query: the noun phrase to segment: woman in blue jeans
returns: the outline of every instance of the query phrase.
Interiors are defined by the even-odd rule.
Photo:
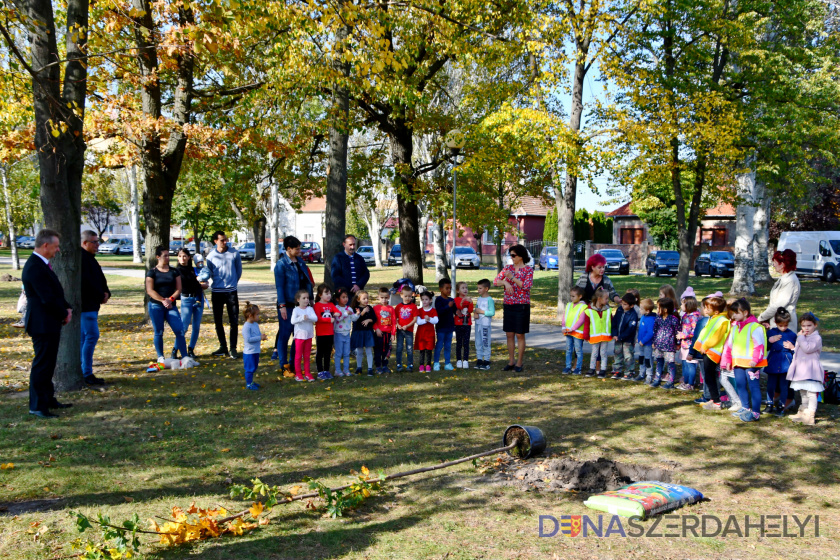
[[[181,302],[181,318],[184,329],[184,337],[189,328],[192,327],[191,335],[187,350],[187,356],[194,359],[196,358],[194,351],[199,337],[201,321],[203,316],[204,289],[208,288],[208,283],[199,281],[192,263],[192,256],[189,250],[182,247],[177,254],[178,264],[177,269],[181,276],[181,284],[182,290],[180,298]],[[171,357],[178,358],[178,349],[174,347]]]
[[[176,338],[176,345],[182,356],[187,355],[183,324],[177,308],[176,301],[182,290],[181,277],[179,270],[169,267],[169,249],[160,245],[155,251],[157,266],[147,272],[145,281],[146,291],[149,296],[148,310],[154,331],[154,344],[159,363],[164,361],[163,339],[164,323],[168,323]]]

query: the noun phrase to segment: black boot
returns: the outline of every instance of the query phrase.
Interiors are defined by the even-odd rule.
[[[188,357],[193,358],[191,359],[196,359],[196,356],[194,352],[194,348],[188,348],[188,354],[187,352]]]
[[[171,353],[171,358],[174,359],[178,359],[178,352],[177,348],[173,348],[172,352]]]

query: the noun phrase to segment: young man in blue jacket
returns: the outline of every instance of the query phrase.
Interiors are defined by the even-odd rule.
[[[206,262],[212,278],[211,293],[211,301],[216,332],[220,347],[211,355],[216,356],[228,355],[234,359],[240,358],[237,352],[239,307],[238,294],[238,283],[242,274],[242,267],[241,258],[236,248],[232,246],[228,247],[228,239],[223,231],[217,231],[212,235],[216,247],[209,252],[206,258]],[[230,325],[230,348],[228,346],[224,331],[223,316],[226,307]]]
[[[615,344],[614,353],[614,365],[612,379],[621,379],[624,370],[623,380],[631,380],[634,376],[634,350],[638,321],[638,317],[635,311],[636,298],[632,293],[626,293],[621,299],[620,305],[612,319],[611,332]]]

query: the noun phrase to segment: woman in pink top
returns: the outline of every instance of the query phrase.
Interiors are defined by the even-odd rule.
[[[530,315],[530,294],[533,281],[533,267],[529,266],[530,256],[525,247],[521,245],[514,245],[508,250],[513,264],[505,266],[493,281],[495,286],[504,286],[503,312],[503,330],[506,334],[509,357],[509,363],[503,370],[508,371],[514,370],[518,372],[522,371],[525,347],[525,334],[529,333]],[[518,360],[515,352],[518,347]]]
[[[802,399],[802,404],[797,414],[789,418],[793,421],[809,425],[814,425],[818,394],[824,390],[824,373],[819,359],[822,345],[821,337],[817,330],[818,318],[811,312],[805,314],[799,319],[800,329],[795,346],[786,340],[784,344],[786,348],[794,350],[794,356],[787,374],[787,380],[791,381],[791,389],[800,391]]]

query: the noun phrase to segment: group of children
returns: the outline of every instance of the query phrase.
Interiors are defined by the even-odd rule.
[[[466,282],[456,283],[456,297],[451,297],[452,284],[447,278],[439,282],[439,296],[421,286],[416,289],[408,280],[399,280],[392,289],[381,287],[378,292],[378,304],[372,306],[368,292],[360,289],[352,298],[346,289],[340,287],[334,294],[325,283],[317,287],[314,305],[306,289],[297,292],[291,319],[295,349],[294,377],[298,381],[313,381],[317,378],[311,373],[311,358],[313,339],[316,347],[316,376],[321,380],[352,376],[350,365],[351,351],[356,355],[356,375],[363,373],[366,358],[368,376],[392,372],[389,367],[392,339],[396,338],[396,371],[414,371],[414,349],[419,352],[418,372],[439,371],[441,353],[444,358],[443,370],[468,369],[471,332],[475,326],[476,369],[490,370],[491,320],[495,313],[494,302],[489,295],[490,281],[484,278],[477,283],[477,297],[472,299]],[[246,303],[244,315],[243,337],[245,341],[244,364],[247,389],[260,389],[252,379],[259,362],[260,342],[267,339],[259,330],[259,307]],[[456,339],[456,365],[451,364],[451,351],[453,335]],[[392,294],[402,300],[393,307],[390,301]],[[329,371],[334,349],[335,373]],[[403,350],[407,361],[403,367]],[[420,306],[415,302],[419,292]]]
[[[814,313],[807,313],[800,318],[798,335],[789,329],[791,317],[787,309],[779,308],[774,317],[775,326],[768,331],[752,314],[749,302],[742,298],[727,302],[720,291],[699,300],[690,286],[677,301],[674,288],[666,284],[660,288],[658,300],[641,299],[638,290],[629,289],[615,310],[610,307],[609,293],[602,288],[596,289],[590,306],[583,302],[584,290],[573,286],[562,320],[562,329],[566,339],[566,366],[562,373],[604,378],[609,377],[607,344],[614,341],[612,379],[632,380],[667,389],[693,390],[699,379],[705,394],[694,401],[708,410],[732,409],[732,414],[746,423],[758,420],[762,412],[784,416],[795,403],[790,390],[800,390],[802,405],[792,420],[813,426],[819,393],[823,390],[823,372],[819,362],[821,339],[817,331],[818,321]],[[592,349],[589,370],[583,371],[583,340],[588,340]],[[767,397],[763,412],[760,379],[762,368],[767,376]],[[677,385],[677,359],[682,366],[682,381]],[[636,376],[634,356],[638,356],[639,372]],[[720,395],[719,384],[723,386],[726,396]]]

